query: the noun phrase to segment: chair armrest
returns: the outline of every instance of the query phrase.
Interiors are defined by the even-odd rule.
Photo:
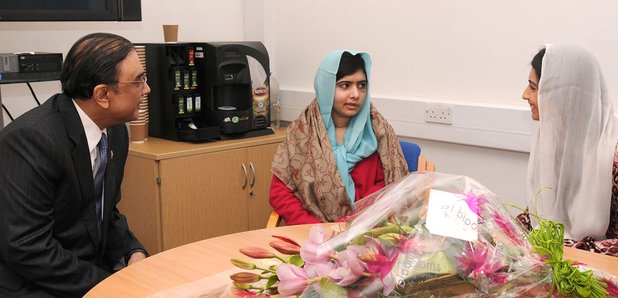
[[[267,223],[266,228],[274,228],[280,225],[282,219],[279,214],[275,211],[273,210],[270,215]]]

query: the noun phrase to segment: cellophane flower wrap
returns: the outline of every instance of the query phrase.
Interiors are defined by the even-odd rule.
[[[391,297],[402,296],[425,297],[539,297],[557,295],[552,265],[548,263],[548,256],[537,254],[538,250],[528,239],[528,232],[506,211],[496,195],[482,185],[467,177],[428,172],[410,174],[401,180],[357,202],[355,212],[344,224],[344,230],[332,236],[322,225],[313,227],[307,241],[298,247],[301,260],[285,261],[271,268],[276,273],[262,278],[269,280],[269,290],[258,291],[258,294],[298,295],[302,297]],[[256,294],[246,284],[236,283],[238,295]],[[566,286],[583,292],[574,296],[587,296],[587,280],[576,287]]]

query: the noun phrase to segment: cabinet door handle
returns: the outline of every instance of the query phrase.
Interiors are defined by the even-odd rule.
[[[252,163],[253,162],[249,162],[250,167],[252,174],[252,180],[250,184],[250,186],[252,189],[255,183],[256,178],[256,174],[254,166]]]
[[[247,169],[244,163],[242,164],[242,168],[244,176],[244,183],[242,187],[243,191],[246,188],[248,180],[247,173]]]

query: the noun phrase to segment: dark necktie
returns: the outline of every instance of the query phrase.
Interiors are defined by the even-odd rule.
[[[102,211],[102,205],[103,183],[107,164],[108,158],[107,153],[108,149],[107,136],[103,132],[98,146],[98,156],[99,160],[98,165],[94,178],[94,192],[95,208],[97,220],[97,225],[99,236],[101,235]]]

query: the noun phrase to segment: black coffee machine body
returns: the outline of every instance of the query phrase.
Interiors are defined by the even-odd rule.
[[[148,83],[152,90],[148,97],[150,118],[149,131],[150,136],[183,141],[203,141],[264,135],[273,133],[269,127],[269,61],[266,49],[260,42],[216,42],[212,43],[198,42],[197,43],[151,44],[136,44],[136,47],[144,47],[146,55],[145,65],[148,78]]]
[[[248,132],[267,128],[270,122],[269,117],[269,78],[270,74],[268,53],[261,42],[220,43],[216,42],[206,44],[207,77],[206,86],[209,96],[207,109],[209,125],[220,125],[222,134],[244,134]]]

